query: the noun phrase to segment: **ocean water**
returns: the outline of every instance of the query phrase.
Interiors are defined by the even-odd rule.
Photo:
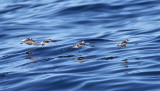
[[[0,49],[0,91],[160,91],[160,43],[160,0],[0,0],[0,38],[1,42]],[[37,43],[49,39],[58,41],[50,43],[42,48],[41,46],[28,45],[24,43],[22,44],[20,40],[26,38],[32,37]],[[72,48],[74,45],[84,40],[87,45],[94,45],[92,46],[84,46],[80,48]],[[117,44],[127,39],[134,44],[127,44],[126,47],[118,47]],[[33,50],[34,53],[30,55],[25,54],[28,50]]]

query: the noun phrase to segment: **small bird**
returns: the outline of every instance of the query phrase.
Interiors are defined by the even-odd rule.
[[[40,45],[33,40],[31,39],[33,38],[25,38],[27,39],[22,39],[21,42],[23,42],[29,45],[38,45],[36,46]]]
[[[83,42],[80,42],[73,46],[72,48],[79,48],[83,46],[88,46],[88,45],[83,43],[86,41],[81,41]]]
[[[127,38],[126,40],[118,44],[117,46],[124,47],[126,47],[126,44],[133,44],[127,41],[129,41]]]
[[[45,44],[49,44],[49,42],[53,41],[50,39],[43,41],[39,44],[42,45],[42,49]]]
[[[35,53],[31,50],[25,53],[29,55]]]

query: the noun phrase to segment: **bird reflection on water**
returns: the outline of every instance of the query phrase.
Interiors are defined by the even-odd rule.
[[[37,60],[39,59],[35,57],[25,57],[25,59]]]

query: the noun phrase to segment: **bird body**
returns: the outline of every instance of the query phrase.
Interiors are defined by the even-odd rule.
[[[22,39],[21,42],[23,42],[29,45],[37,45],[38,47],[39,44],[35,42],[32,38],[25,38],[27,39]]]
[[[125,47],[127,43],[128,44],[133,44],[127,41],[129,41],[127,38],[126,40],[118,44],[117,46]]]
[[[25,53],[29,55],[35,53],[31,50]]]
[[[83,40],[82,42],[80,42],[73,46],[72,48],[79,48],[83,46],[88,46],[86,43],[85,45]]]
[[[49,42],[53,41],[50,39],[43,41],[39,44],[43,46],[42,47],[46,44],[49,44]]]

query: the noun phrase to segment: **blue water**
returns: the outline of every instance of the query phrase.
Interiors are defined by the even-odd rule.
[[[1,43],[0,48],[0,91],[160,91],[160,44],[159,46],[160,38],[160,0],[0,0],[0,39]],[[57,42],[51,43],[43,47],[25,44],[21,44],[20,40],[29,37],[33,38],[37,42],[39,43],[44,40],[50,39],[57,40]],[[89,45],[95,45],[93,46],[85,46],[77,49],[71,47],[74,45],[83,40]],[[134,44],[129,44],[125,47],[120,48],[116,45],[126,39],[130,39],[128,40]],[[33,48],[34,54],[28,55],[25,53]]]

